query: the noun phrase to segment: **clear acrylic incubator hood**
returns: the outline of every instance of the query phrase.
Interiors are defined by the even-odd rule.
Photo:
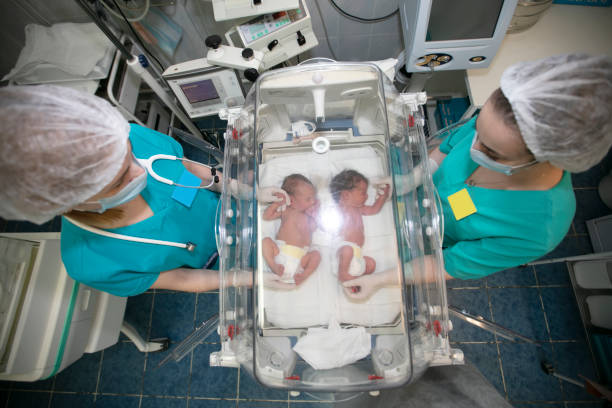
[[[248,94],[244,106],[224,112],[228,122],[223,170],[224,184],[218,216],[218,244],[220,251],[219,331],[222,350],[210,354],[211,365],[243,367],[265,386],[296,391],[329,392],[376,391],[416,381],[429,366],[463,363],[463,353],[449,347],[449,321],[442,258],[438,200],[428,168],[422,106],[426,98],[424,94],[399,94],[375,64],[319,62],[271,71],[260,76]],[[347,283],[361,275],[381,276],[386,275],[372,290]],[[277,193],[288,176],[297,174],[304,177],[293,182],[292,193]],[[245,271],[253,276],[253,288],[232,286]],[[335,177],[347,169],[363,176],[352,183]],[[354,199],[355,186],[365,186],[367,195]],[[315,204],[301,200],[314,190]],[[280,205],[269,197],[286,200]]]

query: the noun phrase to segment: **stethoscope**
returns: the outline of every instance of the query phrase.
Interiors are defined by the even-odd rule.
[[[210,166],[181,157],[163,154],[158,154],[145,159],[136,158],[139,164],[144,167],[149,175],[156,180],[162,183],[179,187],[189,188],[206,189],[211,187],[220,180],[215,167]],[[153,169],[153,163],[158,160],[177,160],[189,162],[209,168],[212,176],[211,182],[203,186],[190,186],[178,184],[170,179],[158,175]],[[184,243],[160,240],[131,236],[110,232],[82,223],[67,216],[63,216],[69,222],[82,229],[95,234],[111,238],[134,242],[137,242],[150,244],[183,248],[192,253],[196,247],[196,244],[189,242]]]
[[[135,158],[147,171],[149,175],[159,182],[170,185],[187,188],[207,189],[213,186],[214,184],[219,182],[219,178],[216,168],[188,159],[171,155],[162,154],[159,154],[148,157],[150,158],[146,159]],[[158,160],[171,160],[173,161],[178,160],[192,163],[209,168],[212,176],[210,183],[204,186],[190,186],[178,184],[171,180],[158,175],[153,169],[153,163]]]

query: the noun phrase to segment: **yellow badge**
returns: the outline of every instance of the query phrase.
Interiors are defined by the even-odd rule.
[[[453,212],[454,217],[458,220],[460,220],[472,214],[477,212],[476,208],[467,190],[465,188],[447,197],[449,203]]]

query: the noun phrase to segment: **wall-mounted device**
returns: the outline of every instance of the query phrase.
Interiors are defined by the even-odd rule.
[[[242,105],[244,101],[244,93],[237,75],[233,70],[210,65],[205,58],[185,62],[171,66],[164,71],[163,76],[191,119],[219,114],[220,109]]]
[[[254,82],[257,78],[262,69],[263,59],[263,53],[249,48],[241,48],[225,45],[223,45],[221,37],[217,35],[212,35],[206,38],[205,43],[209,49],[207,55],[207,62],[215,65],[242,70],[247,79]]]
[[[501,44],[515,9],[518,0],[400,0],[400,14],[405,47],[405,71],[410,72],[423,72],[433,70],[452,70],[482,68],[488,67]]]
[[[273,13],[279,11],[293,9],[298,7],[298,0],[212,0],[213,6],[214,17],[216,21],[223,21],[237,18],[253,16],[264,14]]]
[[[230,45],[238,47],[247,47],[264,52],[262,67],[264,70],[283,62],[305,51],[317,46],[318,42],[312,28],[311,16],[303,0],[299,0],[299,7],[289,10],[257,17],[247,22],[234,27],[224,35]]]

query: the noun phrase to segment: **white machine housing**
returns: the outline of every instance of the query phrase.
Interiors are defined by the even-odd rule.
[[[233,70],[210,65],[204,57],[170,66],[164,71],[163,76],[167,81],[179,101],[191,119],[219,114],[221,109],[242,105],[244,101],[244,94],[238,76]]]
[[[225,34],[226,39],[230,45],[238,47],[247,47],[264,52],[262,69],[267,69],[290,59],[318,45],[318,41],[313,31],[310,13],[303,0],[299,0],[299,7],[278,13],[263,15],[234,27]],[[270,51],[268,46],[276,41],[277,43]]]
[[[127,299],[99,291],[74,281],[67,274],[60,257],[60,233],[12,233],[0,235],[0,381],[35,381],[51,377],[77,360],[85,353],[93,353],[115,344],[118,340],[126,305]]]
[[[488,67],[496,53],[503,39],[516,7],[517,0],[402,0],[399,5],[405,48],[405,71],[410,72],[426,72],[432,70],[456,70]]]
[[[214,17],[216,21],[222,21],[239,18],[270,13],[296,8],[299,0],[212,0],[213,6]]]

